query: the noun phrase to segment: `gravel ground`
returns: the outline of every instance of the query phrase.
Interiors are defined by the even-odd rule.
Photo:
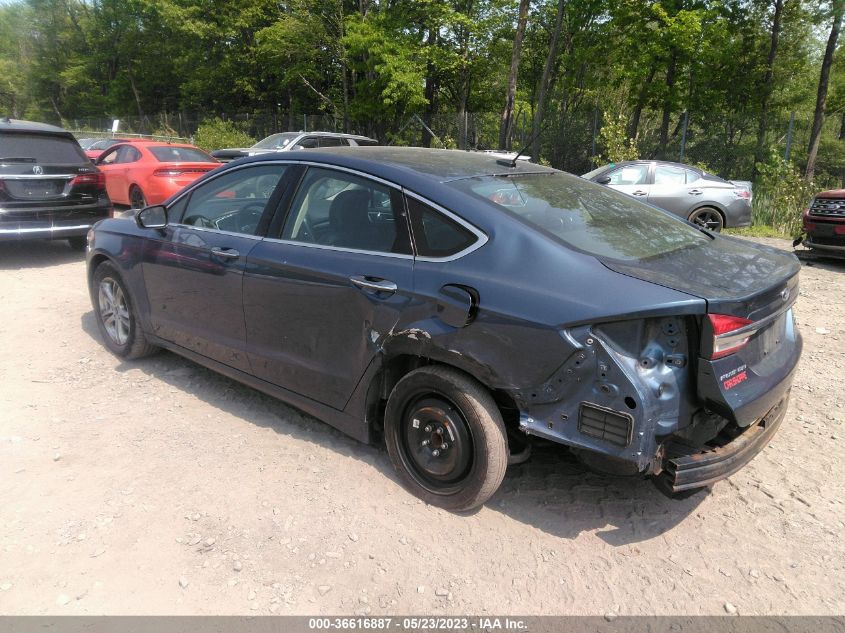
[[[0,255],[0,553],[0,613],[5,614],[486,614],[841,614],[845,609],[845,496],[843,380],[845,373],[845,264],[805,264],[796,311],[806,347],[786,421],[769,447],[747,468],[707,493],[682,501],[666,500],[648,482],[586,473],[560,449],[540,450],[529,463],[511,468],[501,489],[486,506],[469,515],[455,515],[419,502],[400,487],[382,448],[361,445],[287,406],[166,352],[140,362],[120,362],[101,346],[85,285],[83,257],[61,243],[5,244]],[[764,240],[788,249],[787,242]]]

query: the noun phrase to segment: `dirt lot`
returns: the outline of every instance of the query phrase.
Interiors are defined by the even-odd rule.
[[[60,243],[2,246],[0,277],[0,614],[325,614],[329,613],[700,614],[841,614],[845,609],[845,397],[845,265],[805,264],[797,313],[806,348],[786,422],[772,444],[749,467],[707,493],[682,501],[668,501],[647,482],[587,474],[560,450],[543,450],[528,464],[511,468],[501,490],[477,513],[461,517],[423,504],[400,488],[383,449],[361,445],[284,405],[167,352],[140,362],[120,362],[101,347],[85,285],[83,257]]]

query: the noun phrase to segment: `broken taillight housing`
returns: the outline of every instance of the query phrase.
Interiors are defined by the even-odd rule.
[[[710,358],[715,360],[736,352],[748,343],[749,339],[756,333],[756,329],[747,327],[753,324],[751,320],[737,316],[717,314],[708,314],[713,337]]]

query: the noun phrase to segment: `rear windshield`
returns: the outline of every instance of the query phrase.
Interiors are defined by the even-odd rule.
[[[163,162],[218,162],[214,158],[199,149],[173,146],[155,146],[148,148],[158,161]]]
[[[637,261],[708,243],[711,238],[678,218],[623,194],[568,174],[557,173],[504,176],[487,176],[454,181],[448,184],[487,201],[569,246],[598,257],[626,261]]]
[[[8,132],[0,134],[0,162],[27,162],[43,164],[70,164],[91,163],[78,144],[74,139],[53,135],[29,133],[12,133]]]

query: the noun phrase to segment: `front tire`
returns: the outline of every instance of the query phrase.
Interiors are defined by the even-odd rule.
[[[84,236],[75,236],[73,237],[67,238],[68,243],[71,249],[77,251],[85,251],[87,246],[87,238]]]
[[[385,414],[385,441],[391,461],[403,483],[410,491],[428,503],[453,511],[466,511],[482,505],[494,494],[503,480],[508,462],[508,445],[502,416],[491,395],[480,383],[465,374],[447,367],[428,366],[414,370],[401,379],[390,394]]]
[[[91,284],[91,294],[94,306],[97,325],[106,347],[118,357],[129,360],[147,356],[155,352],[158,348],[148,343],[139,325],[137,313],[127,288],[118,271],[111,263],[103,262],[95,269]]]

